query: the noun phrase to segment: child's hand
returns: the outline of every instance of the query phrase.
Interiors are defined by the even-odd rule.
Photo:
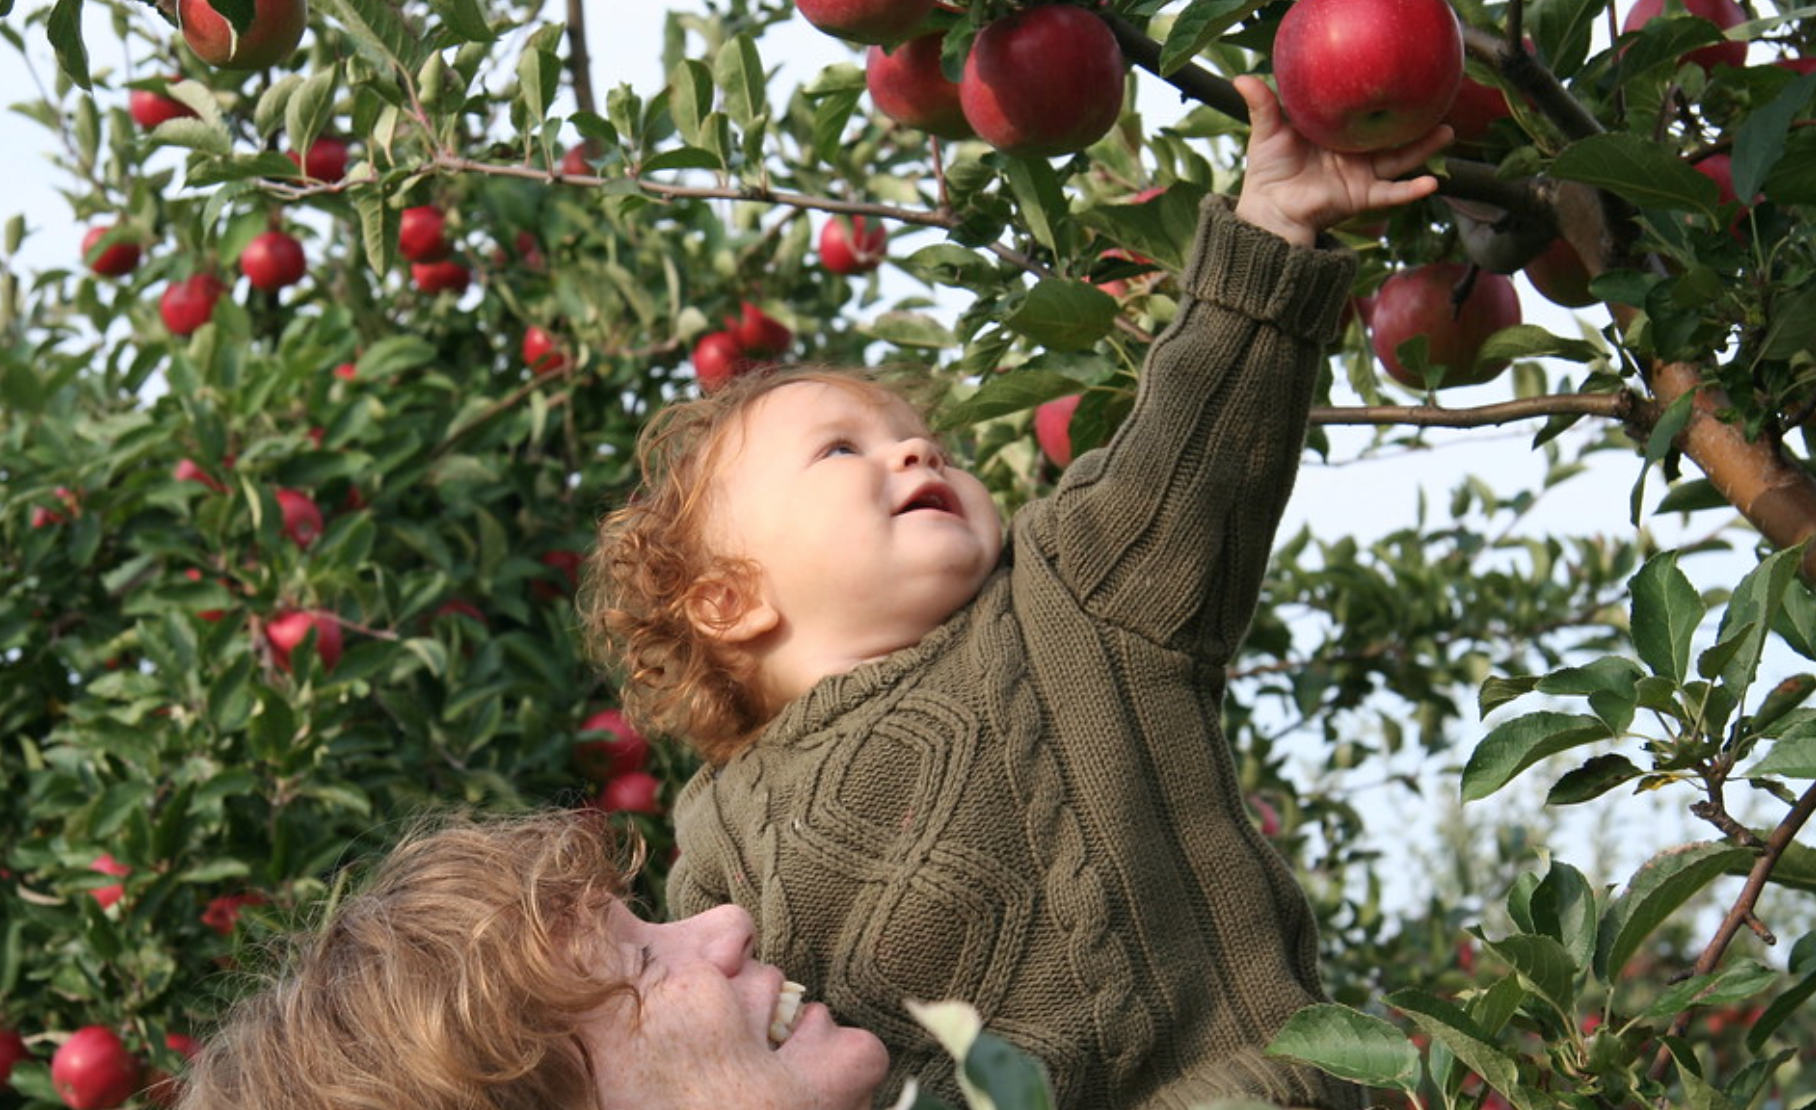
[[[1329,151],[1305,139],[1287,122],[1271,89],[1255,76],[1242,76],[1233,82],[1249,107],[1251,130],[1247,151],[1247,171],[1235,215],[1299,245],[1311,245],[1319,232],[1362,211],[1401,205],[1433,193],[1439,184],[1431,174],[1401,181],[1393,179],[1420,166],[1452,138],[1449,126],[1439,125],[1418,140],[1393,150],[1352,154]]]

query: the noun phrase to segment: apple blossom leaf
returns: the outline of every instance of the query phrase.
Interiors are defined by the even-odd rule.
[[[1493,1042],[1493,1035],[1465,1010],[1450,1001],[1416,988],[1407,988],[1390,993],[1384,1001],[1402,1011],[1434,1041],[1440,1043],[1467,1068],[1482,1077],[1488,1084],[1511,1098],[1517,1081],[1517,1064]]]
[[[1081,225],[1102,235],[1118,246],[1151,259],[1163,269],[1176,273],[1184,266],[1185,252],[1195,240],[1199,205],[1206,191],[1193,183],[1182,180],[1171,185],[1160,196],[1140,204],[1101,204],[1077,213],[1072,217]]]
[[[1159,76],[1166,77],[1190,62],[1231,27],[1261,6],[1252,0],[1192,0],[1176,16],[1160,50]]]
[[[664,151],[644,161],[641,167],[642,172],[649,173],[666,170],[687,169],[723,170],[726,166],[723,157],[713,151],[691,146],[683,146]]]
[[[949,430],[1032,409],[1047,401],[1080,392],[1084,387],[1083,383],[1062,374],[1050,371],[1018,369],[1004,373],[987,375],[979,389],[967,398],[940,410],[935,421],[937,430]]]
[[[1409,1092],[1416,1089],[1421,1070],[1418,1052],[1402,1030],[1379,1018],[1337,1003],[1314,1003],[1293,1013],[1265,1049],[1268,1055],[1294,1059],[1351,1082]]]
[[[923,313],[904,311],[891,311],[883,313],[856,329],[861,334],[905,348],[930,349],[949,349],[960,345],[953,333],[932,316]]]
[[[74,84],[86,91],[92,91],[92,81],[88,66],[88,56],[81,29],[83,0],[56,0],[46,24],[48,38],[56,55],[59,67]]]
[[[740,127],[749,128],[767,113],[767,90],[762,62],[755,42],[748,33],[739,33],[721,46],[714,61],[714,79],[724,94],[722,103],[727,116]]]
[[[1483,682],[1478,693],[1478,716],[1485,719],[1489,713],[1534,690],[1540,680],[1539,676],[1493,676]]]
[[[150,140],[159,145],[183,147],[219,157],[226,157],[232,153],[231,137],[224,128],[218,125],[211,126],[207,121],[191,118],[178,118],[163,121],[150,133]]]
[[[294,176],[297,167],[287,158],[273,151],[265,150],[258,153],[230,159],[213,159],[197,165],[186,174],[186,185],[193,187],[259,179],[282,179]]]
[[[377,188],[361,188],[353,191],[351,198],[359,218],[364,249],[369,263],[376,273],[385,274],[395,262],[400,221],[398,210],[387,203],[383,191]]]
[[[1572,339],[1556,335],[1538,324],[1520,324],[1497,331],[1483,342],[1478,355],[1479,360],[1509,360],[1529,358],[1555,358],[1576,363],[1589,363],[1605,356],[1604,350],[1596,344],[1580,339]]]
[[[1753,850],[1701,841],[1670,848],[1652,857],[1634,873],[1626,889],[1610,903],[1602,915],[1594,970],[1604,982],[1615,981],[1649,935],[1691,897],[1721,876],[1745,872],[1754,859]]]
[[[1469,802],[1489,796],[1526,769],[1545,758],[1581,745],[1612,738],[1607,724],[1595,717],[1544,711],[1518,717],[1496,726],[1479,743],[1467,761],[1462,777],[1462,801]]]
[[[1641,208],[1662,208],[1699,212],[1714,220],[1718,217],[1719,195],[1717,184],[1690,166],[1668,145],[1649,141],[1639,135],[1623,132],[1610,132],[1577,140],[1558,154],[1551,169],[1556,177],[1606,189]]]
[[[1774,298],[1770,314],[1770,321],[1761,350],[1761,357],[1769,359],[1790,359],[1802,352],[1816,349],[1816,289],[1805,289],[1792,293],[1786,298]]]
[[[1117,300],[1087,282],[1060,278],[1044,278],[1038,282],[1003,319],[1005,326],[1047,348],[1060,351],[1079,350],[1091,346],[1111,330],[1117,314]]]
[[[929,284],[944,285],[966,288],[980,288],[995,270],[990,261],[977,252],[952,243],[940,243],[922,248],[903,258],[897,260],[897,265],[910,275]]]
[[[313,0],[314,4],[347,32],[346,40],[362,53],[379,58],[406,75],[414,75],[432,50],[428,38],[418,36],[406,26],[389,0]]]
[[[1576,73],[1587,57],[1592,44],[1598,18],[1604,9],[1604,5],[1579,3],[1574,0],[1540,0],[1528,9],[1528,24],[1534,43],[1555,74],[1568,75]]]
[[[496,40],[497,34],[488,23],[484,9],[477,0],[430,0],[431,6],[440,18],[442,26],[458,42],[491,42]]]
[[[822,162],[833,163],[839,156],[843,144],[842,137],[849,122],[861,101],[865,91],[861,88],[843,90],[822,96],[815,102],[812,126],[812,140],[813,150]]]
[[[1737,649],[1719,671],[1720,681],[1738,700],[1755,680],[1773,615],[1782,609],[1783,598],[1791,586],[1804,552],[1803,544],[1773,552],[1748,572],[1734,589],[1721,619],[1717,645],[1733,641]]]
[[[305,74],[288,73],[272,82],[259,97],[253,112],[254,127],[261,138],[269,138],[283,122],[286,107],[290,97],[305,79]]]
[[[1707,19],[1689,15],[1657,16],[1648,20],[1637,32],[1630,35],[1622,34],[1626,41],[1620,55],[1620,64],[1623,78],[1629,80],[1656,68],[1676,71],[1685,55],[1695,49],[1724,41],[1723,32]]]
[[[1482,945],[1502,959],[1514,972],[1527,990],[1550,1005],[1560,1020],[1567,1022],[1574,1011],[1576,1002],[1575,981],[1578,969],[1570,954],[1557,938],[1537,933],[1521,933],[1494,940],[1483,939]]]
[[[713,110],[716,95],[711,72],[704,63],[694,59],[683,59],[671,70],[669,85],[669,113],[684,144],[697,145],[707,118]]]
[[[982,1031],[977,1035],[963,1061],[966,1080],[1001,1110],[1052,1110],[1053,1100],[1050,1081],[1044,1066],[1037,1060],[988,1031]]]
[[[529,119],[542,120],[559,89],[561,70],[560,59],[553,51],[532,46],[525,49],[518,61],[517,71],[519,95]]]

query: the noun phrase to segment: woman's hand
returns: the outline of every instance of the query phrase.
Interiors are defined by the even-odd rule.
[[[1350,154],[1323,149],[1301,136],[1286,119],[1272,90],[1255,76],[1241,76],[1233,83],[1248,105],[1251,125],[1245,179],[1235,211],[1237,217],[1299,245],[1310,246],[1321,231],[1360,212],[1405,204],[1431,194],[1438,188],[1437,178],[1428,174],[1405,180],[1396,179],[1420,166],[1453,138],[1450,127],[1441,124],[1413,143],[1390,150]]]

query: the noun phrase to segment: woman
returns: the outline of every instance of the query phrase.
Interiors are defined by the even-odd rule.
[[[752,961],[753,928],[745,911],[727,905],[669,925],[641,921],[622,901],[629,876],[618,841],[604,816],[587,811],[482,820],[458,818],[412,835],[380,862],[363,889],[330,910],[322,927],[297,938],[285,971],[238,1004],[189,1070],[181,1110],[507,1110],[691,1110],[701,1108],[850,1110],[868,1106],[887,1069],[886,1051],[870,1032],[836,1025],[822,1004],[801,1004],[800,989],[773,967]]]

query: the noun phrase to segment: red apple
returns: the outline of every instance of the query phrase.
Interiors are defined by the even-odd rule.
[[[130,273],[137,267],[142,253],[140,244],[129,234],[117,235],[111,243],[103,247],[101,242],[118,229],[118,224],[95,225],[87,231],[82,242],[82,253],[92,272],[104,276],[120,276]]]
[[[89,869],[103,874],[116,877],[125,877],[131,873],[130,867],[118,861],[109,853],[103,853],[92,861]],[[124,896],[124,885],[116,883],[92,888],[90,893],[103,909],[111,907]]]
[[[240,254],[239,266],[254,287],[267,291],[275,291],[299,282],[307,271],[307,260],[300,242],[285,232],[270,230],[257,235]]]
[[[1064,469],[1073,459],[1069,426],[1083,394],[1073,394],[1043,403],[1035,410],[1034,425],[1036,440],[1044,454],[1055,466]]]
[[[104,1026],[90,1025],[76,1030],[54,1053],[50,1068],[53,1087],[71,1110],[110,1110],[123,1104],[139,1090],[142,1065],[127,1049],[116,1032]]]
[[[1523,268],[1527,278],[1539,293],[1554,303],[1566,307],[1582,307],[1595,303],[1596,299],[1589,289],[1590,274],[1579,253],[1566,239],[1558,236]]]
[[[1670,16],[1690,15],[1702,18],[1724,31],[1745,21],[1748,15],[1736,0],[1673,0]],[[1743,67],[1749,46],[1745,40],[1728,40],[1691,50],[1679,60],[1681,64],[1692,63],[1709,72],[1719,65]],[[1636,0],[1622,24],[1622,33],[1637,31],[1652,19],[1665,15],[1665,0]]]
[[[981,139],[1008,154],[1044,157],[1080,151],[1108,133],[1120,115],[1124,92],[1123,58],[1113,33],[1095,13],[1069,4],[1047,4],[1016,11],[989,24],[976,36],[959,85],[964,116]]]
[[[349,158],[349,147],[344,139],[330,135],[318,135],[300,156],[294,149],[285,155],[299,168],[305,178],[328,182],[338,181],[344,178]]]
[[[273,493],[282,513],[282,528],[285,534],[300,547],[308,547],[319,537],[324,528],[324,518],[318,506],[307,494],[291,488],[279,488]]]
[[[1512,113],[1505,95],[1500,88],[1483,84],[1465,75],[1461,81],[1455,99],[1442,121],[1451,126],[1454,134],[1453,143],[1466,148],[1479,145],[1497,121],[1510,117]]]
[[[539,326],[531,326],[525,331],[521,344],[522,358],[536,375],[554,374],[566,368],[569,362],[553,335]]]
[[[307,26],[308,10],[305,0],[255,0],[252,20],[245,32],[236,36],[233,26],[204,0],[178,0],[178,23],[185,41],[198,57],[213,66],[235,69],[260,69],[284,62],[294,53]]]
[[[872,45],[866,53],[866,85],[875,106],[883,114],[904,125],[947,139],[968,139],[975,134],[963,112],[958,83],[947,79],[940,65],[945,33],[939,32],[916,37],[890,50]]]
[[[1452,304],[1454,295],[1471,270],[1466,264],[1441,261],[1396,273],[1385,281],[1375,296],[1371,327],[1372,347],[1391,377],[1412,388],[1425,389],[1425,382],[1399,361],[1397,348],[1416,335],[1427,337],[1427,366],[1443,369],[1437,389],[1487,382],[1507,367],[1507,360],[1477,361],[1481,345],[1495,332],[1522,322],[1517,292],[1507,276],[1476,269],[1468,294],[1459,307]]]
[[[148,131],[171,119],[197,117],[196,110],[166,94],[148,89],[132,89],[128,97],[128,114],[139,127]]]
[[[596,782],[605,783],[616,777],[644,769],[649,755],[649,744],[646,738],[628,723],[620,709],[609,708],[589,716],[581,725],[581,733],[604,733],[600,739],[582,739],[575,744],[573,751],[573,765],[581,775]]]
[[[22,1035],[16,1029],[0,1026],[0,1089],[4,1089],[10,1081],[12,1071],[18,1063],[32,1060],[33,1056]]]
[[[569,148],[564,154],[559,164],[559,172],[565,176],[591,176],[594,172],[591,161],[596,155],[590,151],[587,143],[583,142],[579,145]]]
[[[1256,826],[1263,835],[1271,838],[1280,835],[1284,827],[1279,811],[1266,799],[1259,794],[1252,794],[1247,797]]]
[[[488,623],[483,611],[471,601],[460,598],[452,598],[441,604],[435,611],[435,616],[455,616],[467,618],[484,625]]]
[[[1783,57],[1775,60],[1772,64],[1800,75],[1806,75],[1812,72],[1816,72],[1816,57]]]
[[[356,380],[358,376],[357,364],[353,362],[345,362],[335,366],[331,372],[334,377],[344,380],[351,381]]]
[[[452,245],[446,235],[446,217],[441,209],[431,204],[406,208],[400,216],[399,252],[408,261],[415,263],[431,263],[446,259],[452,251]]]
[[[432,262],[411,264],[412,280],[419,290],[431,294],[449,291],[459,294],[468,287],[471,277],[469,268],[451,259]]]
[[[174,336],[185,337],[190,335],[211,320],[216,303],[227,288],[213,273],[202,272],[170,284],[159,299],[160,314],[167,328]]]
[[[759,359],[773,358],[784,353],[794,340],[791,330],[750,301],[742,301],[740,318],[726,318],[727,327],[746,356]]]
[[[855,43],[884,44],[898,42],[910,35],[932,11],[934,0],[796,0],[797,11],[812,25],[823,32]]]
[[[244,907],[266,905],[267,899],[261,892],[247,891],[217,896],[210,900],[200,918],[201,922],[223,936],[230,935],[236,927],[239,916]]]
[[[177,462],[173,470],[173,478],[178,481],[192,481],[203,485],[217,493],[224,492],[225,488],[224,484],[213,476],[201,465],[192,458],[184,457]]]
[[[709,392],[720,387],[737,374],[755,365],[754,361],[747,358],[735,335],[728,331],[715,331],[702,336],[694,345],[691,357],[701,390]]]
[[[867,225],[864,215],[834,216],[823,225],[819,239],[819,249],[822,263],[830,272],[846,275],[866,273],[876,270],[886,258],[887,232],[879,220],[875,225]]]
[[[639,770],[614,777],[603,785],[593,801],[595,806],[608,812],[621,812],[658,815],[664,811],[659,798],[661,786],[660,780],[648,772]]]
[[[333,670],[343,653],[343,637],[341,625],[334,615],[324,610],[291,610],[281,610],[264,624],[264,634],[274,662],[281,670],[291,670],[291,654],[311,630],[316,634],[315,651],[324,672]]]
[[[1344,152],[1364,152],[1399,147],[1423,135],[1443,119],[1455,100],[1463,75],[1463,49],[1459,20],[1446,0],[1295,0],[1280,23],[1273,49],[1273,66],[1280,100],[1288,118],[1301,135],[1324,148]]]
[[[172,1110],[177,1104],[182,1092],[182,1081],[155,1067],[147,1069],[145,1086],[141,1094],[144,1100],[162,1110]],[[201,1043],[189,1035],[178,1033],[166,1033],[165,1038],[166,1047],[175,1051],[186,1061],[193,1058],[201,1049]]]

